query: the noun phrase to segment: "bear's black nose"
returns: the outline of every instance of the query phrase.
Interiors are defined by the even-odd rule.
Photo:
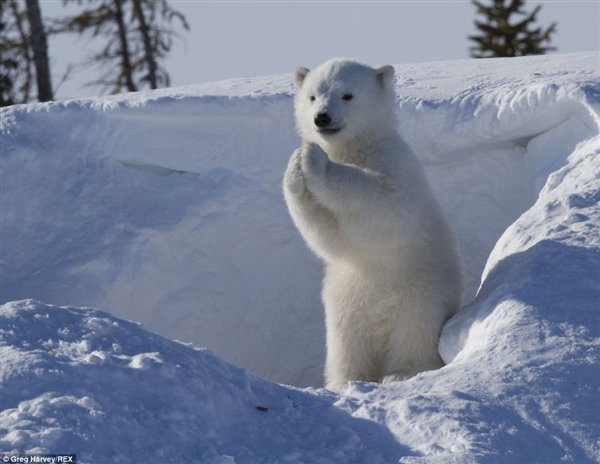
[[[331,119],[329,115],[326,113],[321,113],[317,114],[314,120],[316,126],[320,128],[326,127],[331,123]]]

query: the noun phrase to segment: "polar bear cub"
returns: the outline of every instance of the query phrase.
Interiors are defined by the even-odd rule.
[[[438,351],[439,336],[443,323],[461,308],[463,300],[463,273],[457,243],[426,179],[423,168],[398,133],[394,102],[394,70],[392,66],[373,68],[352,60],[333,59],[312,70],[298,68],[292,73],[296,86],[295,111],[298,128],[304,145],[293,153],[284,177],[283,191],[292,219],[310,248],[325,262],[322,296],[325,308],[327,353],[325,376],[327,389],[342,389],[352,380],[383,382],[406,379],[420,372],[444,366]]]

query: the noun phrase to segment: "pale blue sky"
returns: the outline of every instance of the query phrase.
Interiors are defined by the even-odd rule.
[[[296,66],[312,67],[334,56],[354,57],[373,65],[463,59],[469,58],[467,35],[474,33],[475,7],[468,1],[395,1],[391,2],[287,1],[195,1],[171,0],[170,4],[185,15],[192,29],[184,34],[185,41],[176,41],[166,64],[173,86],[238,77],[249,77],[290,72]],[[541,2],[543,7],[538,17],[538,24],[545,27],[553,21],[558,21],[558,31],[552,38],[560,53],[600,50],[600,1],[528,1],[526,7],[528,11]],[[73,35],[50,40],[50,53],[55,86],[60,79],[68,63],[81,61],[87,50],[99,48],[98,43]],[[91,69],[76,73],[58,89],[57,98],[92,96],[100,93],[100,88],[85,88],[82,84],[98,75],[98,71]],[[61,0],[41,0],[42,13],[49,18],[66,13]]]

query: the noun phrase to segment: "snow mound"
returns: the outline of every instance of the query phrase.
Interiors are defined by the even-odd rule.
[[[201,463],[344,462],[386,463],[404,450],[381,425],[352,416],[334,406],[335,396],[330,393],[298,390],[277,385],[253,376],[222,361],[207,350],[171,341],[100,310],[50,306],[31,300],[4,304],[0,310],[2,364],[2,435],[0,447],[6,454],[27,453],[36,454],[66,452],[76,454],[79,463],[139,463],[156,461]]]
[[[279,186],[287,155],[294,149],[295,137],[289,96],[237,99],[230,97],[162,97],[137,106],[135,94],[130,102],[110,99],[12,108],[2,112],[2,203],[3,209],[2,302],[31,298],[55,304],[97,307],[139,322],[169,337],[209,347],[226,359],[272,379],[300,385],[320,384],[324,333],[319,296],[319,264],[307,251],[289,219]]]

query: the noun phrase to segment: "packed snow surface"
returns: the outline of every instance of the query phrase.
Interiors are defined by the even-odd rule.
[[[343,392],[298,387],[321,387],[325,332],[319,295],[321,270],[289,220],[279,187],[288,157],[299,144],[292,117],[293,89],[287,76],[231,81],[87,100],[11,107],[1,111],[2,272],[0,449],[4,452],[77,453],[79,463],[152,462],[158,457],[175,462],[226,463],[442,463],[599,462],[600,454],[600,57],[598,53],[525,58],[396,65],[399,130],[421,159],[459,239],[467,269],[469,305],[445,325],[439,346],[447,367],[390,385],[354,382]]]

